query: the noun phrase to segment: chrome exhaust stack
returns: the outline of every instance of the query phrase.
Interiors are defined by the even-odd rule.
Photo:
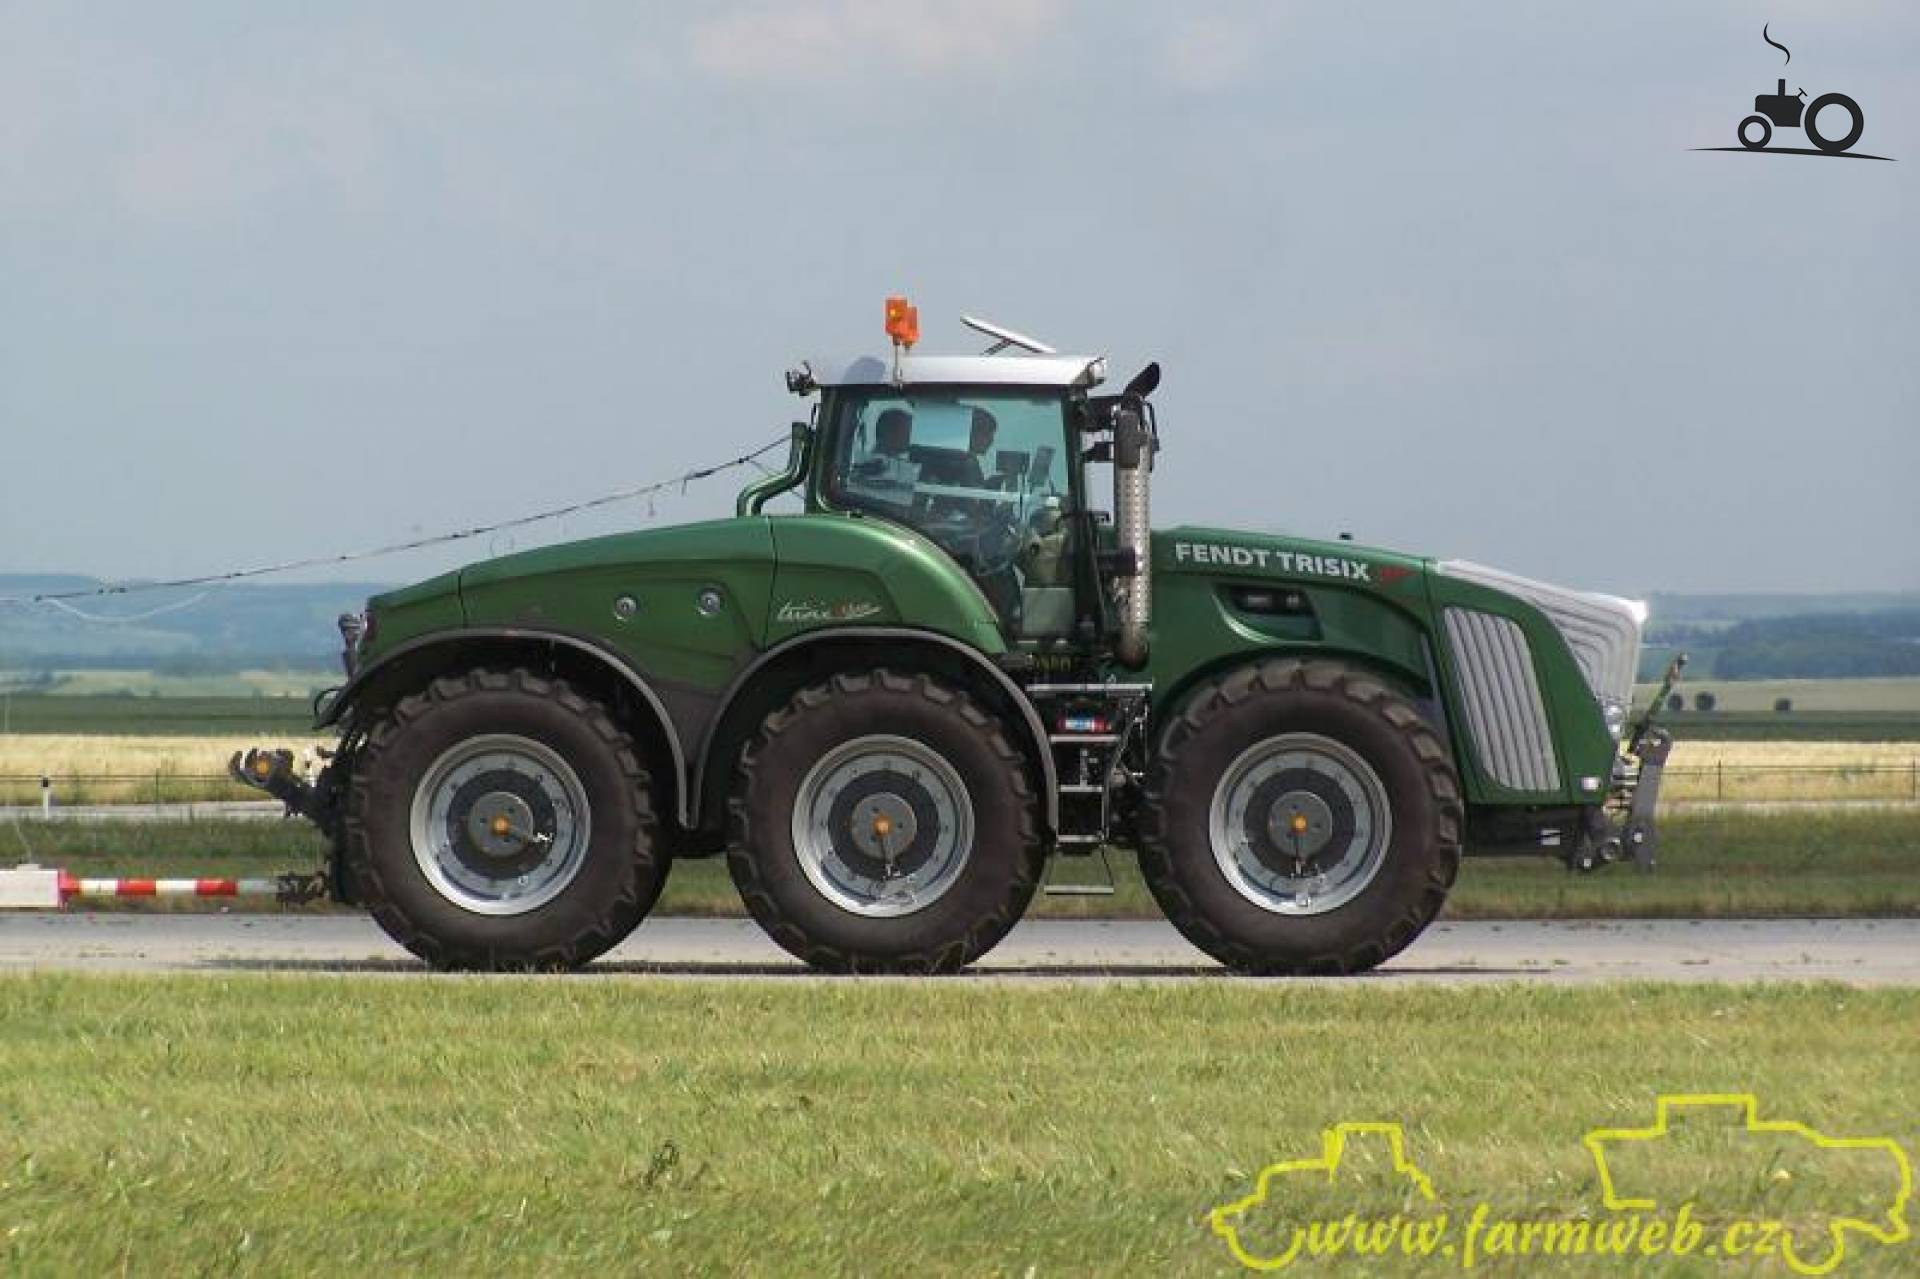
[[[1144,404],[1123,402],[1114,413],[1113,461],[1116,546],[1115,600],[1119,617],[1119,631],[1115,654],[1121,663],[1134,669],[1144,665],[1148,656],[1151,618],[1150,511],[1151,472],[1157,443]]]

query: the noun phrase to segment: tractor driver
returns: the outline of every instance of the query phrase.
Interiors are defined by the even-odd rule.
[[[850,468],[849,483],[869,496],[890,505],[903,508],[911,505],[919,468],[910,457],[913,421],[910,411],[899,407],[891,407],[882,411],[874,422],[874,449]]]
[[[985,408],[975,407],[971,413],[968,452],[962,474],[956,482],[963,487],[988,488],[988,473],[985,462],[988,450],[992,447],[997,431],[997,419]]]

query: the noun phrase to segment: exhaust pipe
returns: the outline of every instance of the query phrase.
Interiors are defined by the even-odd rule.
[[[1120,623],[1116,654],[1120,663],[1135,669],[1145,664],[1149,651],[1148,632],[1151,621],[1150,516],[1150,484],[1155,441],[1139,405],[1122,404],[1114,414],[1114,503],[1117,559],[1115,591]]]

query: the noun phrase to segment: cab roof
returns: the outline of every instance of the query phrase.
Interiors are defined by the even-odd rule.
[[[1104,380],[1107,368],[1104,357],[1005,353],[993,355],[904,355],[899,361],[900,376],[896,384],[894,359],[890,356],[866,355],[849,358],[818,358],[805,361],[804,367],[814,383],[823,387],[910,384],[968,384],[1091,388]]]

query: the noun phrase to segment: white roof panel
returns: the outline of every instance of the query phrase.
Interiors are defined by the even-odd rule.
[[[1091,387],[1105,379],[1105,362],[1103,357],[1009,354],[986,356],[904,356],[899,363],[904,383],[987,384],[1020,386]],[[805,366],[815,382],[820,386],[892,385],[894,365],[890,356],[868,355],[851,358],[808,359]]]

